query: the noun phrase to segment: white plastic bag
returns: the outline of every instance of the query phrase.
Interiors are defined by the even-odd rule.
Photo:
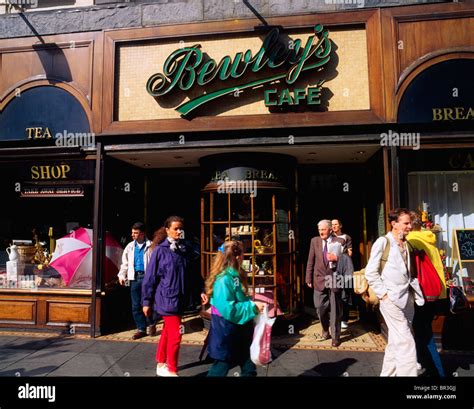
[[[268,306],[265,305],[263,313],[260,313],[255,319],[255,325],[253,339],[250,349],[251,360],[257,365],[264,366],[272,361],[270,348],[271,342],[271,331],[276,318],[269,318],[268,313]]]

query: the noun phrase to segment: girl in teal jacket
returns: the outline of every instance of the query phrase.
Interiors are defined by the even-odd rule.
[[[250,357],[250,347],[253,336],[253,319],[263,308],[264,304],[259,302],[253,302],[247,294],[248,290],[246,276],[240,268],[243,257],[242,243],[238,241],[227,241],[224,246],[224,251],[217,254],[214,260],[209,277],[206,282],[206,293],[210,300],[212,314],[208,348],[209,356],[215,360],[207,376],[226,376],[230,368],[236,365],[241,366],[241,376],[256,376],[256,368]]]

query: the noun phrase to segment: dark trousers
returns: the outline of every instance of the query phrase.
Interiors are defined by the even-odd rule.
[[[218,360],[214,360],[214,362],[208,372],[207,377],[225,377],[233,365],[225,361]],[[255,377],[257,374],[255,365],[249,357],[247,359],[239,363],[239,365],[241,368],[241,372],[240,377]]]
[[[445,375],[444,371],[438,351],[437,351],[432,330],[432,322],[435,315],[437,307],[436,302],[424,302],[426,303],[422,306],[415,305],[415,313],[413,321],[413,326],[417,355],[417,359],[421,366],[426,369],[427,375],[444,377]]]
[[[341,291],[335,292],[328,288],[326,288],[322,291],[314,290],[314,304],[320,320],[324,332],[330,330],[332,339],[337,340],[340,338],[342,311],[343,308],[341,296]]]
[[[350,313],[350,308],[352,304],[353,297],[351,288],[343,288],[341,292],[342,304],[343,308],[341,321],[348,322]]]
[[[154,320],[147,317],[143,314],[141,300],[142,283],[143,279],[143,275],[137,275],[135,280],[130,280],[131,297],[132,311],[133,318],[135,322],[137,329],[140,331],[146,332],[147,325],[152,325],[154,322]]]

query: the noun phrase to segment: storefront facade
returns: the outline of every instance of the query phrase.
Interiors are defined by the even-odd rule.
[[[186,232],[200,242],[202,256],[199,274],[205,276],[209,266],[209,257],[217,251],[218,243],[236,233],[249,236],[249,261],[254,295],[267,291],[265,285],[274,292],[268,296],[280,304],[284,316],[289,316],[310,303],[303,275],[310,240],[316,234],[316,222],[323,218],[338,218],[355,241],[354,262],[357,268],[366,264],[371,244],[387,228],[386,211],[399,205],[418,207],[414,194],[404,190],[411,169],[404,165],[406,151],[417,163],[425,147],[446,147],[448,136],[454,155],[470,145],[473,134],[466,130],[471,111],[464,101],[463,110],[446,111],[448,126],[430,129],[433,121],[415,116],[416,128],[406,117],[410,112],[410,85],[426,69],[446,60],[472,58],[472,30],[474,8],[464,3],[369,9],[262,18],[252,17],[235,21],[212,21],[66,35],[45,40],[50,43],[75,42],[76,50],[62,52],[69,64],[70,82],[64,78],[57,83],[81,84],[79,100],[86,104],[90,128],[94,132],[97,151],[94,151],[93,227],[100,244],[106,230],[125,243],[134,220],[142,219],[149,225],[150,234],[171,214],[178,213],[186,217]],[[97,312],[101,299],[104,307],[107,299],[106,281],[102,275],[100,254],[95,259],[90,299],[96,324],[92,324],[91,333],[97,333],[109,318]],[[421,150],[416,149],[416,138],[404,145],[392,137],[396,133],[420,133]],[[266,198],[267,189],[287,189],[288,204],[278,207],[278,194]],[[5,40],[1,50],[9,50],[22,41],[25,48],[31,39]],[[240,186],[244,191],[232,191],[232,185],[224,192],[217,191],[226,182],[249,182]],[[213,168],[207,156],[229,160],[229,167],[218,165],[216,159],[211,179],[208,170]],[[10,95],[20,82],[30,83],[24,78],[13,79],[2,95]],[[428,35],[438,29],[452,34],[443,38]],[[72,61],[81,61],[89,70],[75,70]],[[248,205],[250,212],[234,212],[234,207]],[[460,96],[469,90],[463,79],[459,87]],[[277,159],[285,154],[293,165]],[[269,219],[259,218],[258,213],[271,213]],[[460,125],[452,118],[468,118]],[[420,36],[430,39],[424,42],[416,41]],[[274,161],[263,158],[273,154]],[[54,51],[45,49],[44,54],[49,55]],[[1,323],[9,327],[8,318]],[[450,108],[447,104],[434,108]],[[80,150],[87,157],[87,149]]]

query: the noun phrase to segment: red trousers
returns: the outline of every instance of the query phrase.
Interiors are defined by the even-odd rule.
[[[177,372],[177,367],[180,344],[182,336],[181,331],[181,316],[163,316],[164,323],[160,339],[158,345],[157,344],[156,359],[157,363],[166,363],[170,372]]]

